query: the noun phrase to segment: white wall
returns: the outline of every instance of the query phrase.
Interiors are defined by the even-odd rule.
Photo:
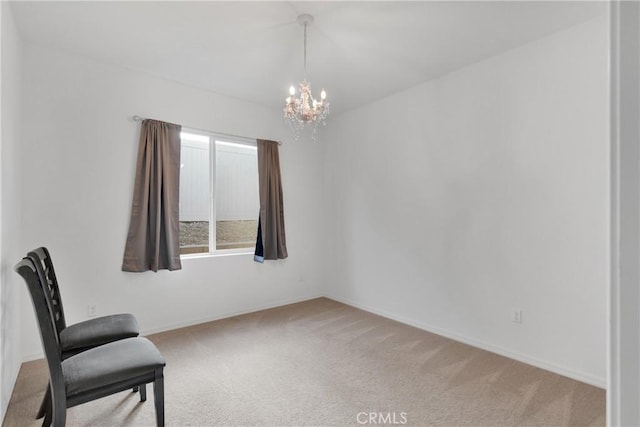
[[[332,119],[326,140],[325,200],[333,238],[328,244],[328,296],[601,386],[606,384],[606,306],[608,279],[608,68],[607,19],[603,17],[524,46]],[[511,308],[523,309],[523,324],[511,323]]]
[[[233,145],[223,144],[215,144],[215,215],[216,221],[257,220],[260,209],[257,152],[257,147],[238,144]],[[186,141],[183,137],[181,144],[180,194],[179,215],[180,221],[210,221],[210,193],[211,187],[209,142]]]
[[[257,148],[239,145],[233,146],[216,144],[216,221],[231,220],[257,220],[260,208],[259,197],[259,188],[257,154]]]
[[[113,66],[106,65],[24,43],[24,158],[22,176],[24,192],[23,239],[26,248],[44,245],[50,248],[63,294],[68,322],[73,323],[85,319],[87,304],[97,304],[98,314],[129,312],[136,314],[143,332],[156,331],[313,297],[320,295],[319,254],[314,243],[321,238],[320,196],[322,187],[321,146],[303,141],[283,145],[280,149],[289,255],[288,260],[258,264],[248,255],[184,259],[182,271],[137,274],[120,271],[129,218],[140,124],[130,119],[135,114],[181,124],[188,127],[244,136],[271,139],[290,139],[280,112]],[[41,354],[33,314],[25,309],[23,355],[32,357]]]
[[[22,359],[20,348],[20,314],[21,310],[20,295],[26,290],[21,279],[13,270],[13,266],[23,256],[20,232],[21,201],[20,180],[21,96],[22,85],[21,80],[22,69],[21,44],[13,19],[11,10],[8,2],[0,2],[1,26],[1,94],[0,193],[0,359],[0,420],[3,419]]]
[[[181,143],[180,159],[181,161],[180,177],[179,204],[179,219],[182,221],[208,221],[210,216],[210,163],[209,144],[207,143],[186,141],[182,138]]]
[[[352,112],[333,117],[319,144],[291,140],[279,112],[131,71],[25,43],[23,52],[24,90],[22,168],[22,233],[18,253],[42,244],[50,247],[63,289],[68,320],[72,323],[86,318],[86,304],[97,304],[99,313],[134,312],[144,332],[152,332],[323,294],[594,383],[604,386],[608,226],[607,41],[605,19],[593,21],[482,62]],[[289,260],[258,265],[247,255],[183,260],[183,271],[134,274],[119,271],[128,225],[139,124],[129,120],[133,114],[175,122],[190,127],[246,136],[288,140],[281,148]],[[42,353],[29,301],[22,297],[22,355],[29,359]],[[510,322],[510,308],[522,308],[525,320],[520,326]],[[6,199],[3,191],[3,244]]]

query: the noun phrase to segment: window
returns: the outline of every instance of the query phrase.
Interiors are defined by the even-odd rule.
[[[182,255],[205,253],[222,253],[247,252],[255,247],[259,209],[257,149],[255,140],[217,135],[183,128],[181,139],[180,206],[179,210],[180,232],[180,250]]]

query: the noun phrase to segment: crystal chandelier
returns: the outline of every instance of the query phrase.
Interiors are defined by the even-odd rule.
[[[299,85],[300,96],[296,97],[296,88],[292,85],[289,90],[290,96],[286,98],[286,104],[283,110],[284,116],[288,121],[294,131],[297,139],[299,131],[308,124],[313,125],[313,138],[315,141],[315,133],[319,123],[325,124],[325,120],[329,113],[329,104],[326,100],[326,93],[324,89],[320,92],[320,101],[312,97],[310,85],[306,78],[307,64],[307,28],[313,21],[313,16],[307,14],[303,14],[297,17],[297,22],[304,27],[304,79]]]

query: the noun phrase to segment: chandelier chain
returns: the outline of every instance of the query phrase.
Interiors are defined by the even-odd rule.
[[[307,23],[305,23],[304,26],[304,75],[306,79],[307,71]]]

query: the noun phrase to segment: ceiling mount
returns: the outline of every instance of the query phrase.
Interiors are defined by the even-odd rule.
[[[312,15],[308,14],[301,14],[297,17],[296,21],[299,25],[304,26],[306,25],[309,26],[313,23],[314,19]]]

